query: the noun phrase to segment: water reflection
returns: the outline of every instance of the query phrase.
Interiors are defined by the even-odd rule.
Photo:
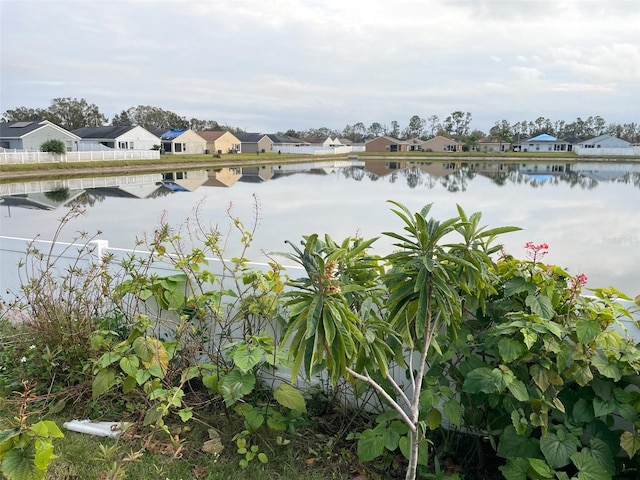
[[[182,192],[193,192],[202,187],[214,187],[229,188],[238,182],[249,183],[263,183],[294,175],[323,175],[338,174],[344,179],[359,182],[365,179],[375,182],[386,181],[392,184],[401,182],[411,189],[422,188],[432,189],[440,186],[453,193],[465,191],[471,182],[480,177],[488,178],[497,186],[514,185],[533,188],[561,184],[590,190],[605,182],[618,182],[640,188],[640,164],[628,163],[550,163],[450,162],[370,161],[351,161],[305,163],[226,168],[211,170],[182,171],[140,175],[129,175],[34,182],[0,184],[0,205],[7,206],[51,210],[65,206],[93,206],[109,197],[138,199],[155,198]]]
[[[505,248],[519,256],[526,241],[551,244],[550,263],[558,262],[572,272],[588,274],[594,286],[612,285],[635,294],[640,293],[640,213],[639,209],[640,164],[611,162],[605,163],[575,162],[515,163],[492,161],[462,162],[352,161],[303,163],[193,171],[0,184],[0,234],[14,237],[51,239],[55,233],[61,216],[73,206],[85,207],[86,213],[73,224],[74,231],[97,232],[114,247],[133,248],[137,237],[154,230],[163,214],[173,226],[195,218],[194,208],[202,203],[200,223],[225,227],[229,222],[227,211],[231,205],[236,216],[248,223],[256,216],[259,226],[249,259],[256,261],[267,261],[265,253],[284,250],[284,240],[294,241],[310,233],[328,234],[337,239],[358,235],[368,238],[381,236],[375,244],[376,253],[385,254],[394,249],[392,241],[379,234],[394,228],[401,228],[386,201],[395,200],[415,211],[432,202],[434,217],[442,219],[455,215],[458,203],[469,213],[481,211],[483,224],[491,226],[514,225],[524,228],[522,232],[510,234],[504,238]],[[235,241],[231,238],[227,247],[232,250]],[[240,252],[229,251],[230,257]]]

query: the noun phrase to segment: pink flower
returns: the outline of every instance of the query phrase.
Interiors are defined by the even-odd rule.
[[[542,243],[537,245],[530,241],[523,246],[527,251],[528,258],[535,262],[541,258],[548,253],[549,247],[547,243]]]
[[[582,285],[580,286],[584,286],[587,282],[588,281],[587,276],[583,273],[582,273],[576,277],[576,283]]]

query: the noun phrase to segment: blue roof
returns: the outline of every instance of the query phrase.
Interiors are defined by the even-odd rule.
[[[188,130],[188,129],[184,128],[180,129],[176,128],[170,129],[156,129],[151,132],[152,133],[163,140],[172,140],[176,138]]]
[[[545,134],[541,134],[528,140],[529,141],[556,141],[559,140],[555,137],[551,135]]]

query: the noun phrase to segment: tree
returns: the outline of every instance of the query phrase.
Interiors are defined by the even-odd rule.
[[[64,155],[66,152],[66,148],[64,142],[60,140],[56,139],[51,139],[44,142],[40,147],[40,151]]]
[[[100,126],[107,122],[107,117],[100,113],[98,107],[94,104],[89,104],[84,98],[80,99],[68,97],[62,98],[53,98],[48,109],[48,113],[52,122],[68,130],[73,130],[85,127]]]
[[[424,132],[424,129],[426,125],[426,121],[417,115],[413,115],[410,119],[407,128],[404,130],[403,135],[405,139],[414,138],[421,138]]]
[[[379,123],[378,122],[374,122],[369,126],[368,131],[368,135],[375,137],[381,136],[383,134],[384,130],[383,126]]]
[[[133,125],[133,123],[127,111],[123,110],[120,114],[116,114],[113,118],[111,122],[112,127],[113,126],[129,126]]]
[[[150,131],[158,129],[183,128],[189,128],[189,121],[185,118],[173,112],[164,110],[161,108],[149,106],[143,106],[139,106],[130,108],[120,114],[120,118],[128,119],[131,125],[138,125]]]
[[[471,113],[469,112],[455,111],[449,116],[445,119],[443,126],[445,130],[456,138],[461,138],[468,135],[471,118]]]
[[[512,138],[511,127],[508,121],[503,119],[501,122],[496,122],[493,128],[491,128],[490,133],[491,135],[499,140],[499,144],[500,146],[499,151],[502,151],[502,142],[508,142],[506,143],[512,142]]]
[[[407,430],[395,443],[408,458],[409,464],[405,479],[416,479],[418,462],[426,445],[425,428],[438,428],[442,420],[436,402],[445,396],[445,413],[451,422],[459,425],[461,418],[453,392],[432,391],[430,384],[424,384],[428,357],[440,351],[439,345],[446,343],[442,337],[455,337],[467,308],[483,309],[488,296],[496,293],[492,286],[491,257],[500,247],[490,247],[496,235],[518,229],[512,226],[489,230],[478,226],[481,215],[476,213],[468,217],[459,206],[457,217],[440,222],[429,217],[431,204],[414,214],[397,202],[391,202],[404,225],[404,234],[386,232],[396,243],[397,250],[384,259],[386,270],[378,258],[367,255],[367,250],[375,240],[347,239],[339,245],[326,235],[323,242],[316,234],[304,238],[302,249],[290,243],[296,253],[283,255],[304,267],[308,277],[290,281],[291,290],[285,294],[290,314],[285,326],[284,343],[290,342],[293,379],[301,369],[308,378],[320,369],[326,369],[332,384],[342,377],[367,384],[391,407]],[[362,432],[358,447],[360,456],[370,460],[383,452],[386,442],[375,442],[376,430]],[[406,391],[388,371],[393,359],[403,367],[411,388]],[[457,233],[461,238],[457,244],[451,236]],[[429,396],[424,396],[423,383]]]
[[[8,110],[2,114],[2,120],[6,122],[33,121],[49,120],[49,114],[46,110],[42,109],[36,109],[24,107],[17,107],[17,108]]]
[[[389,136],[395,138],[399,138],[400,134],[400,127],[399,123],[395,120],[394,119],[391,123],[391,131],[389,131]]]
[[[439,123],[439,117],[436,115],[432,115],[427,118],[427,119],[429,123],[429,133],[430,137],[434,137],[437,131],[442,128],[440,124]]]

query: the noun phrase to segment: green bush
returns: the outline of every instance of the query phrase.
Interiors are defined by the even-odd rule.
[[[44,142],[40,147],[40,151],[64,155],[66,152],[66,147],[63,141],[56,139],[51,139]]]

